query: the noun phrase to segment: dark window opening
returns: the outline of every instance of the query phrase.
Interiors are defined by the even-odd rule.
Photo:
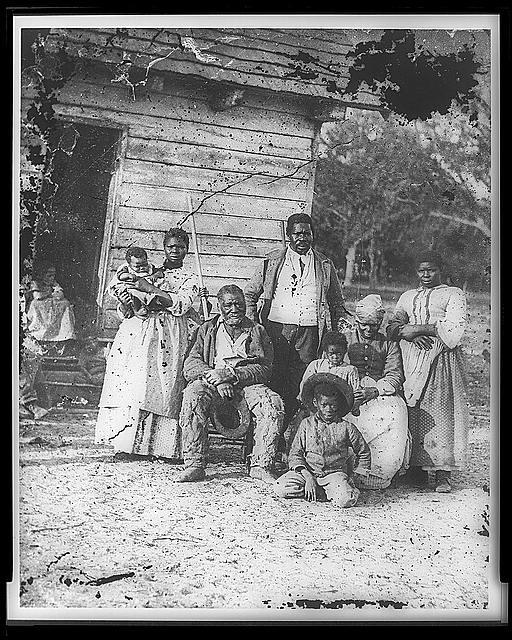
[[[51,199],[52,214],[37,231],[35,245],[35,259],[47,261],[55,265],[57,282],[63,287],[66,298],[74,305],[77,336],[83,336],[95,330],[98,312],[96,299],[99,285],[98,274],[112,177],[115,170],[120,130],[74,123],[65,126],[64,133],[60,135],[59,148],[64,150],[55,153],[51,175],[53,195]]]

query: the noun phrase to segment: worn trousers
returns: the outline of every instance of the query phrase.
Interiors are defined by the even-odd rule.
[[[207,458],[209,442],[208,435],[208,425],[211,411],[215,404],[223,401],[215,387],[202,380],[197,380],[188,384],[183,393],[183,399],[180,417],[180,424],[182,432],[184,464],[188,467],[205,467]],[[269,470],[274,464],[279,436],[282,431],[284,416],[284,408],[282,400],[278,394],[262,384],[256,384],[242,388],[247,405],[251,413],[254,445],[251,455],[251,466],[259,466]]]
[[[301,326],[268,321],[265,327],[272,341],[274,349],[274,362],[272,379],[270,384],[271,388],[283,398],[284,402],[287,422],[293,415],[299,406],[297,398],[301,381],[308,364],[318,357],[319,335],[317,326]]]
[[[349,507],[354,506],[357,502],[360,492],[352,483],[346,473],[340,471],[327,474],[316,478],[317,482],[321,489],[321,499],[325,495],[326,499],[336,505],[342,507]],[[305,498],[305,480],[301,473],[291,470],[276,480],[274,487],[275,491],[279,497],[286,498]]]

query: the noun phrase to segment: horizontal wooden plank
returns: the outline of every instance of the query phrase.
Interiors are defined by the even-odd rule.
[[[308,194],[308,184],[306,180],[289,179],[285,178],[278,180],[261,176],[255,176],[241,183],[242,179],[247,178],[247,174],[206,169],[175,164],[170,165],[156,162],[147,162],[127,158],[123,167],[123,182],[146,185],[174,187],[181,189],[192,189],[209,193],[227,188],[231,194],[256,196],[298,201],[304,201]]]
[[[154,40],[150,47],[148,41],[136,38],[122,37],[122,42],[116,45],[111,44],[112,34],[98,29],[93,30],[81,29],[54,29],[46,48],[51,49],[51,41],[55,37],[60,46],[64,41],[67,52],[76,50],[76,54],[85,57],[117,63],[125,62],[127,53],[136,66],[146,68],[150,63],[153,69],[205,76],[213,80],[232,82],[242,85],[247,84],[272,90],[318,96],[329,94],[326,84],[335,81],[341,90],[346,86],[349,76],[347,67],[341,66],[337,74],[331,74],[326,64],[322,76],[312,75],[292,76],[290,67],[274,63],[267,64],[263,55],[257,65],[251,60],[247,61],[235,55],[233,50],[230,55],[221,52],[212,54],[180,46],[176,38],[176,44],[159,44]]]
[[[126,29],[121,36],[115,29],[102,28],[94,32],[108,33],[113,45],[120,47],[152,54],[157,56],[176,48],[178,53],[182,48],[182,37],[192,37],[195,45],[201,52],[195,57],[208,56],[209,64],[216,62],[223,67],[229,62],[230,69],[264,75],[273,78],[281,78],[290,72],[292,65],[306,59],[301,46],[301,35],[290,32],[293,40],[284,52],[285,46],[263,47],[264,41],[251,39],[249,31],[241,37],[227,37],[214,30],[207,34],[204,30],[192,29],[184,31],[179,29],[173,30],[167,29],[159,31],[154,30]],[[336,54],[317,50],[307,58],[309,64],[307,68],[320,72],[324,77],[335,80],[348,76],[349,61],[339,47]],[[319,83],[306,78],[305,82]]]
[[[129,135],[126,151],[126,157],[133,159],[209,169],[232,171],[247,174],[259,173],[268,176],[301,179],[308,179],[313,169],[311,162],[298,160],[253,154],[236,151],[220,149],[212,149],[208,147],[185,143],[176,143],[163,140],[159,140],[136,138]]]
[[[201,263],[203,274],[207,276],[241,279],[245,279],[250,278],[260,261],[260,258],[254,257],[250,257],[203,254],[201,256]],[[125,260],[125,249],[112,248],[110,252],[111,264],[111,273],[121,265]],[[164,254],[163,250],[156,250],[150,249],[148,252],[148,259],[156,265],[162,264],[164,260]],[[185,259],[184,266],[188,269],[195,272],[195,264],[193,255],[189,254]]]
[[[209,84],[209,80],[197,76],[168,72],[159,72],[152,69],[148,77],[148,81],[145,86],[153,94],[162,94],[182,99],[194,104],[198,102],[208,104],[207,88]],[[303,120],[308,114],[308,105],[303,96],[290,94],[285,95],[255,87],[245,86],[243,96],[240,105],[261,111],[265,117],[272,117],[272,112],[276,112],[276,117],[288,116],[292,114]],[[100,63],[90,60],[88,64],[78,70],[74,80],[102,88],[106,85],[111,85],[114,77],[114,69],[107,64]]]
[[[176,143],[189,142],[212,149],[217,148],[273,157],[295,159],[306,162],[311,156],[311,138],[297,137],[247,129],[206,124],[183,119],[179,120],[157,116],[152,116],[115,111],[105,108],[58,104],[54,107],[56,115],[64,119],[81,119],[86,118],[101,125],[112,125],[117,128],[127,128],[132,137],[165,140]]]
[[[119,190],[119,203],[123,206],[142,209],[157,209],[176,212],[188,212],[187,195],[191,195],[193,207],[202,213],[209,213],[250,217],[262,219],[286,219],[291,215],[295,213],[307,212],[309,206],[307,202],[302,202],[252,196],[234,195],[227,193],[217,194],[210,197],[202,192],[146,185],[123,183]]]
[[[196,227],[198,234],[211,234],[213,230],[217,235],[243,237],[257,239],[270,239],[280,240],[282,236],[282,225],[279,218],[279,212],[277,211],[274,219],[268,219],[248,218],[236,215],[215,215],[204,213],[196,213],[195,218]],[[147,230],[164,232],[171,227],[175,227],[183,217],[184,212],[168,211],[153,209],[146,209],[142,211],[137,208],[122,206],[118,207],[117,228]],[[184,227],[188,232],[191,226],[186,221]]]
[[[197,234],[199,252],[219,255],[240,256],[261,257],[266,256],[269,252],[282,246],[282,241],[269,239],[257,239],[231,236],[209,235]],[[159,231],[150,231],[118,228],[111,245],[117,248],[124,248],[135,246],[150,250],[157,250],[162,249],[163,241],[163,234]]]
[[[300,51],[307,52],[311,55],[321,58],[322,62],[327,62],[331,60],[335,63],[347,64],[347,54],[353,48],[347,37],[344,42],[341,38],[336,47],[332,47],[331,42],[325,43],[318,37],[311,38],[311,30],[282,30],[274,29],[270,30],[253,28],[241,29],[200,29],[193,28],[189,30],[193,37],[212,42],[220,39],[235,38],[228,41],[231,46],[256,50],[267,59],[267,54],[274,54],[284,56],[294,56]]]
[[[58,102],[62,104],[107,109],[115,113],[124,114],[128,113],[182,120],[255,131],[262,131],[295,137],[300,136],[311,140],[314,134],[314,124],[305,117],[294,113],[268,112],[243,104],[237,105],[225,111],[213,111],[205,100],[183,98],[137,86],[135,101],[129,87],[107,81],[101,85],[87,83],[79,79],[72,78],[56,94]]]
[[[188,141],[198,145],[264,155],[307,160],[311,157],[311,139],[303,137],[285,136],[275,133],[271,133],[243,128],[229,127],[224,127],[183,120],[174,120],[170,118],[150,118],[138,116],[136,121],[132,118],[130,124],[130,134],[135,137],[144,138],[154,138],[176,142]]]
[[[196,40],[229,42],[230,45],[245,48],[257,49],[264,55],[269,52],[294,54],[298,49],[316,53],[332,54],[343,57],[353,48],[351,33],[355,31],[361,32],[363,30],[325,29],[295,29],[227,28],[147,29],[137,28],[126,30],[129,35],[150,41],[156,41],[165,44],[175,44],[177,40],[175,34],[192,37]],[[105,31],[115,33],[114,29],[101,28]]]
[[[324,30],[302,29],[250,28],[223,28],[208,30],[212,32],[220,31],[224,36],[235,35],[248,38],[264,51],[269,47],[274,47],[281,51],[292,52],[298,49],[314,53],[324,53],[345,56],[353,47],[348,32],[354,30],[328,29]],[[326,35],[320,37],[320,33],[327,34],[332,32],[337,42],[325,41]],[[201,29],[191,29],[192,35]]]

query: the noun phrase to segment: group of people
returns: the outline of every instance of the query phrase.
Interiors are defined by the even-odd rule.
[[[158,267],[149,263],[145,250],[131,247],[108,289],[118,302],[117,310],[122,321],[108,355],[96,429],[96,442],[112,444],[116,461],[148,456],[185,464],[179,482],[205,480],[210,431],[222,407],[231,407],[240,418],[248,420],[252,443],[249,458],[249,476],[271,484],[279,496],[331,501],[345,508],[356,504],[360,490],[388,488],[394,477],[405,474],[415,482],[427,482],[430,473],[438,493],[451,491],[451,472],[464,465],[468,421],[460,343],[466,323],[465,297],[461,289],[441,283],[441,258],[431,251],[416,257],[419,286],[402,294],[383,334],[381,330],[385,312],[380,296],[372,293],[356,303],[355,312],[349,313],[333,262],[313,248],[314,232],[310,216],[296,213],[287,220],[288,245],[264,258],[243,291],[235,284],[221,287],[217,293],[219,313],[205,320],[193,307],[198,297],[209,297],[207,289],[200,289],[197,276],[183,266],[190,238],[181,228],[172,228],[164,236],[165,263]],[[278,477],[276,462],[279,453],[289,469]]]

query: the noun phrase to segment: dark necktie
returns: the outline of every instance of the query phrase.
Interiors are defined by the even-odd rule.
[[[300,276],[302,277],[304,270],[305,265],[304,264],[303,260],[300,256],[299,258],[300,270]]]

